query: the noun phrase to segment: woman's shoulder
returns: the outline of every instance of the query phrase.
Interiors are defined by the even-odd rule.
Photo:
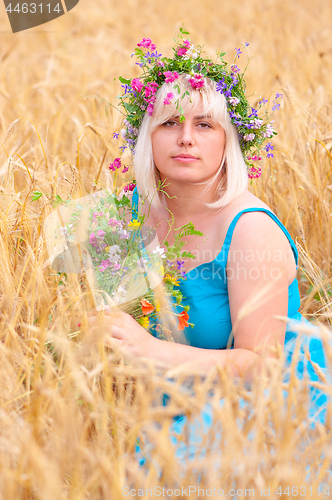
[[[250,211],[241,215],[236,222],[232,236],[232,244],[233,248],[249,248],[269,247],[287,251],[290,250],[288,233],[286,229],[279,220],[270,207],[254,195],[248,191],[239,196],[232,208],[232,212],[230,215],[230,219],[234,220],[238,214],[247,209],[254,208],[264,208],[266,211]],[[265,212],[273,213],[273,218]]]
[[[240,212],[247,209],[254,208],[263,208],[268,210],[273,213],[272,209],[255,195],[251,193],[246,189],[243,193],[233,200],[231,204],[226,207],[229,208],[229,212],[235,215]]]

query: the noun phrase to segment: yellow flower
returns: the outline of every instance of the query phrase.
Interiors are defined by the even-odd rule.
[[[131,229],[139,229],[140,227],[140,222],[136,219],[131,220],[128,224],[128,228]]]
[[[104,251],[107,253],[109,252],[110,248],[110,246],[106,246],[108,247],[105,247]]]
[[[166,282],[170,282],[175,286],[179,286],[178,278],[167,273],[164,278],[165,283]]]
[[[145,317],[140,318],[140,323],[142,327],[147,329],[149,326],[149,318],[145,316]]]
[[[160,304],[159,300],[156,299],[154,302],[155,304],[155,308],[156,312],[159,312],[160,310]]]

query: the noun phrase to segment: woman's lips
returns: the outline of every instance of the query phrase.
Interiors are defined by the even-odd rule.
[[[198,158],[191,155],[176,155],[178,156],[173,157],[172,156],[173,160],[180,162],[185,163],[196,161],[198,160]]]

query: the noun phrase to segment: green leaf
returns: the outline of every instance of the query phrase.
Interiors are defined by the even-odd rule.
[[[41,192],[35,191],[34,190],[33,195],[31,199],[33,201],[37,201],[41,197],[43,193]]]
[[[186,29],[180,28],[180,32],[183,34],[188,35],[191,34],[185,30]]]
[[[178,91],[178,94],[180,94],[180,88],[178,84],[177,84],[172,87]]]
[[[120,76],[119,79],[119,80],[121,83],[129,85],[131,82],[131,80],[127,79],[124,78]]]
[[[59,204],[64,203],[60,196],[58,195],[56,195],[55,199],[52,204],[52,205],[55,209]]]

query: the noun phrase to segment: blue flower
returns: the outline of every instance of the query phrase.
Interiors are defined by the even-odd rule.
[[[230,90],[226,90],[224,93],[225,97],[232,97],[232,94]]]
[[[259,105],[264,104],[268,102],[268,100],[263,98],[261,101],[260,100],[258,104],[261,104]]]
[[[145,63],[140,63],[136,62],[135,64],[139,66],[141,67],[139,68],[142,68],[144,64]]]
[[[121,150],[122,150],[122,152],[128,147],[126,146],[122,146],[118,148]]]
[[[279,110],[280,108],[280,104],[275,101],[273,101],[273,105],[274,104],[272,108],[272,111]]]
[[[272,153],[268,153],[267,156],[267,158],[274,157],[274,154]]]
[[[118,139],[119,135],[119,133],[114,132],[113,134],[113,138]]]
[[[245,47],[249,46],[249,43],[247,41],[245,44]]]
[[[278,99],[279,98],[283,98],[283,94],[279,93],[276,93],[276,94],[275,98]]]

